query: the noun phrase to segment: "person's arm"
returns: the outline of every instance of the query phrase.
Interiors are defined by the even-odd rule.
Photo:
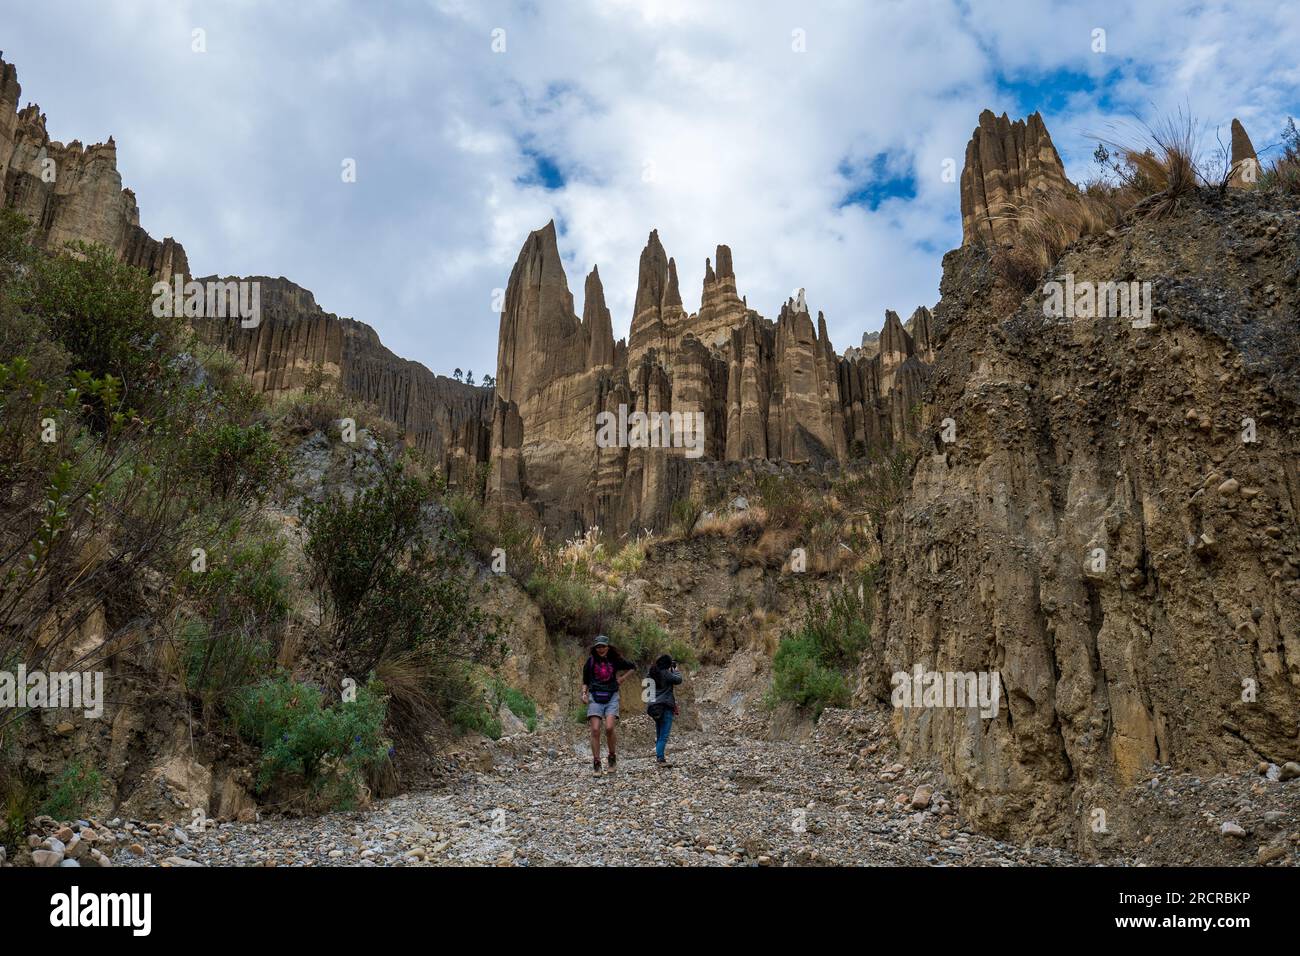
[[[683,676],[678,669],[674,668],[664,674],[667,683],[674,685],[681,684],[683,681]]]
[[[627,678],[633,674],[635,670],[635,666],[624,659],[621,659],[616,665],[616,681],[620,686]]]
[[[591,667],[589,659],[583,664],[581,700],[585,704],[589,702],[589,685],[591,678]]]

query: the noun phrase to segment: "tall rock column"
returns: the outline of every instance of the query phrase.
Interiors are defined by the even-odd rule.
[[[1062,163],[1039,113],[1035,112],[1025,120],[1010,121],[1005,113],[999,117],[987,109],[980,114],[979,123],[967,147],[960,183],[960,199],[963,228],[963,246],[979,241],[994,245],[1010,240],[1017,230],[1010,217],[1018,207],[1045,192],[1074,189],[1065,175]]]
[[[662,360],[670,361],[676,347],[676,340],[686,315],[680,294],[675,261],[668,257],[655,230],[651,232],[641,255],[638,273],[638,284],[628,342],[628,368],[634,368],[650,349],[656,349]]]
[[[1229,186],[1236,188],[1249,188],[1256,183],[1260,172],[1259,162],[1253,145],[1244,127],[1235,117],[1231,124],[1231,145]]]

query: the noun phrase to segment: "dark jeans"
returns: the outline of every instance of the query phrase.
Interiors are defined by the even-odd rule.
[[[655,721],[657,731],[656,748],[657,759],[661,761],[665,759],[665,749],[670,733],[674,717],[673,711],[667,707]]]

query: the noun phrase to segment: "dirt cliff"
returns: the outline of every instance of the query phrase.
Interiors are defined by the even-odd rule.
[[[926,447],[916,462],[907,499],[890,517],[883,542],[887,571],[876,623],[880,654],[862,669],[862,696],[889,700],[891,674],[912,669],[1000,672],[1005,702],[996,718],[986,721],[966,709],[924,708],[894,711],[901,744],[912,756],[937,755],[975,822],[992,833],[1092,842],[1115,838],[1094,830],[1095,810],[1110,811],[1107,833],[1141,838],[1138,818],[1117,810],[1120,791],[1161,765],[1196,773],[1234,772],[1300,755],[1300,429],[1300,328],[1300,205],[1292,198],[1235,190],[1198,193],[1167,219],[1130,216],[1118,228],[1075,244],[1036,289],[1007,314],[1006,293],[981,242],[947,254],[934,327],[937,356],[925,398]],[[1045,282],[1151,282],[1152,317],[1049,318],[1044,314]]]

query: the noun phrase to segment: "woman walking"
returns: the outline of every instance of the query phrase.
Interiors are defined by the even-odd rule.
[[[675,697],[675,686],[682,683],[683,679],[676,661],[666,654],[659,657],[649,671],[648,677],[654,682],[654,698],[647,708],[647,712],[656,724],[656,765],[662,769],[672,766],[666,761],[665,751],[674,718],[679,712]]]

